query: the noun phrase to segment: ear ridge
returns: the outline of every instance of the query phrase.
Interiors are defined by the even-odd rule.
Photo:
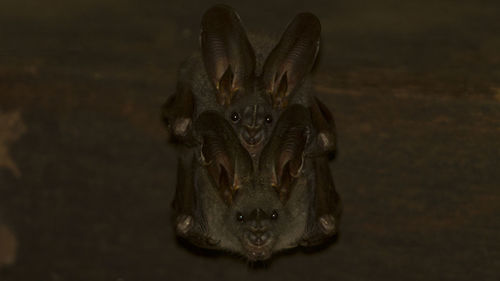
[[[203,60],[208,77],[216,89],[222,97],[217,99],[222,105],[226,105],[230,104],[232,97],[237,90],[248,87],[254,78],[255,62],[255,55],[239,16],[234,9],[225,5],[216,5],[206,11],[202,19],[200,38],[201,47]],[[233,75],[229,81],[224,81],[224,87],[220,89],[221,80],[228,79],[225,75],[229,69]]]
[[[310,13],[301,13],[296,16],[288,26],[277,45],[270,53],[264,65],[262,75],[263,81],[267,91],[273,98],[274,106],[283,108],[283,98],[287,98],[291,94],[295,88],[299,86],[312,68],[316,59],[319,49],[321,26],[317,17]],[[284,76],[286,76],[288,87],[284,93],[278,93],[279,86]],[[279,98],[276,96],[284,96]]]
[[[310,128],[309,130],[310,119],[308,111],[304,106],[294,104],[286,109],[281,115],[274,130],[271,138],[266,145],[259,160],[259,169],[261,173],[268,176],[268,180],[270,184],[277,192],[282,202],[286,203],[295,183],[295,179],[301,176],[305,158],[305,150],[308,144]]]
[[[307,136],[307,127],[291,127],[284,135],[281,145],[282,149],[279,154],[278,160],[275,164],[277,168],[278,181],[279,185],[277,187],[281,196],[283,196],[282,200],[288,200],[288,195],[291,191],[292,185],[296,178],[300,177],[304,162],[304,153],[308,137]]]
[[[226,105],[230,104],[232,97],[234,93],[234,89],[233,85],[234,81],[234,73],[232,72],[231,65],[228,65],[228,66],[224,73],[220,79],[217,83],[216,89],[217,91],[217,101],[221,104]]]
[[[247,151],[244,149],[229,123],[218,113],[218,112],[208,111],[201,114],[195,122],[194,125],[197,137],[200,140],[202,157],[205,163],[205,167],[215,186],[224,202],[228,205],[232,203],[237,190],[242,187],[240,186],[252,172],[252,163],[251,158]]]

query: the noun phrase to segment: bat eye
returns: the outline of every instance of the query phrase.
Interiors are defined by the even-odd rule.
[[[273,120],[271,115],[269,114],[265,116],[265,122],[267,123],[271,123]]]
[[[231,117],[230,117],[233,122],[238,122],[240,119],[240,117],[238,113],[236,112],[232,112],[231,115]]]
[[[242,213],[238,212],[236,215],[236,220],[240,222],[244,222],[244,217]]]
[[[272,220],[276,220],[278,217],[278,212],[275,210],[274,209],[271,215],[271,218]]]

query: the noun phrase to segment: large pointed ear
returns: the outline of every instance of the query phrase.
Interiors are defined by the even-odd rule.
[[[315,62],[319,49],[321,25],[317,17],[310,13],[302,13],[297,15],[294,19],[288,26],[277,46],[272,50],[265,63],[263,69],[262,77],[266,91],[270,94],[273,101],[273,105],[277,108],[283,108],[287,105],[288,97],[301,83],[305,77],[311,70]]]
[[[304,152],[308,137],[308,131],[304,128],[291,128],[287,130],[282,141],[282,147],[276,155],[273,169],[274,173],[273,185],[278,193],[281,201],[284,202],[288,200],[294,182],[301,174],[304,164]]]
[[[308,110],[304,107],[300,105],[292,105],[282,113],[274,130],[271,138],[264,149],[259,160],[259,167],[261,174],[265,174],[269,177],[268,181],[277,192],[282,203],[286,203],[298,177],[302,176],[305,162],[305,151],[308,145],[310,134],[310,122]]]
[[[210,177],[214,185],[220,194],[224,202],[229,206],[232,202],[237,190],[249,179],[252,172],[252,161],[248,152],[244,149],[230,124],[217,112],[205,112],[200,115],[195,123],[195,130],[201,144],[200,155],[201,162],[205,166]]]
[[[239,16],[231,7],[224,5],[217,5],[207,10],[203,17],[202,22],[200,39],[203,59],[207,74],[217,91],[217,101],[224,106],[230,104],[233,97],[238,90],[247,87],[252,81],[254,77],[255,61],[255,55]]]

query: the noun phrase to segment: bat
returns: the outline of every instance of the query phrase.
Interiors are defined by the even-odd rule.
[[[309,109],[298,104],[287,108],[280,117],[269,141],[262,152],[257,169],[255,169],[250,155],[242,145],[228,122],[216,112],[205,112],[195,121],[193,126],[199,146],[197,150],[179,162],[178,185],[174,202],[176,233],[193,244],[201,247],[228,251],[241,255],[251,261],[265,260],[271,258],[274,253],[301,245],[306,246],[316,245],[326,240],[336,233],[339,213],[338,195],[336,193],[330,176],[327,158],[309,157],[308,152],[314,144],[311,137],[312,125]]]
[[[235,10],[225,5],[216,5],[205,12],[202,19],[200,37],[200,54],[190,58],[180,67],[176,92],[169,98],[163,107],[163,117],[172,142],[188,143],[191,135],[191,121],[206,111],[218,112],[230,123],[244,147],[250,154],[255,165],[282,111],[290,104],[301,104],[310,108],[314,123],[321,135],[319,146],[325,153],[334,150],[335,136],[329,125],[331,114],[326,106],[312,96],[310,87],[307,86],[307,78],[315,62],[319,50],[321,25],[317,17],[309,13],[298,14],[288,26],[276,46],[271,50],[272,42],[261,43],[254,51],[239,15]]]

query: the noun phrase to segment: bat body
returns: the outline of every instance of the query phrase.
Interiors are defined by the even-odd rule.
[[[180,68],[176,92],[168,99],[163,108],[163,116],[171,143],[176,143],[181,151],[178,162],[176,193],[173,204],[175,230],[179,236],[200,247],[224,250],[239,254],[252,261],[269,259],[276,252],[292,247],[317,245],[327,240],[337,232],[340,213],[340,203],[329,168],[328,157],[335,149],[335,127],[331,113],[323,103],[313,96],[308,80],[308,75],[315,61],[319,46],[320,25],[317,17],[308,13],[299,14],[289,25],[274,48],[253,48],[238,15],[228,6],[218,5],[209,9],[202,18],[201,52],[186,61]]]

